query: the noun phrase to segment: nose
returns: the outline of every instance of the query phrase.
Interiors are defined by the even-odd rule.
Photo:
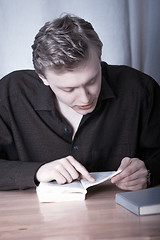
[[[83,103],[84,105],[89,103],[90,101],[90,94],[87,88],[81,88],[79,95],[79,97],[81,101],[82,105]]]

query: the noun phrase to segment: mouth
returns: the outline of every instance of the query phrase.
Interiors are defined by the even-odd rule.
[[[81,105],[77,107],[82,110],[86,110],[90,109],[93,105],[93,101],[92,103],[85,105]]]

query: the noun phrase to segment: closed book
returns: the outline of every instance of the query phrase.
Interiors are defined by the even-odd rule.
[[[129,192],[117,193],[116,196],[115,201],[116,199],[116,203],[124,207],[134,213],[141,216],[142,215],[159,214],[160,212],[160,187],[158,186],[159,187],[154,187],[142,190],[140,190]]]

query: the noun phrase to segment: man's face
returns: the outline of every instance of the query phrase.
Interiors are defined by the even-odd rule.
[[[100,91],[101,85],[101,67],[100,60],[95,50],[90,52],[88,60],[78,67],[71,71],[66,71],[61,73],[53,70],[46,70],[46,79],[42,78],[45,85],[49,85],[55,94],[58,102],[62,104],[66,105],[71,108],[75,111],[80,114],[85,115],[91,112],[95,109]]]

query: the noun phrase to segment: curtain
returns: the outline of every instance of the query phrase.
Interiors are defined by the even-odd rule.
[[[46,22],[58,17],[63,13],[70,13],[81,17],[91,22],[103,43],[103,51],[102,60],[106,61],[109,64],[128,65],[144,72],[152,76],[156,81],[160,83],[160,16],[160,0],[33,0],[0,0],[0,55],[1,59],[0,70],[0,78],[12,71],[20,69],[33,69],[32,60],[32,53],[31,46],[38,31],[44,24]]]

